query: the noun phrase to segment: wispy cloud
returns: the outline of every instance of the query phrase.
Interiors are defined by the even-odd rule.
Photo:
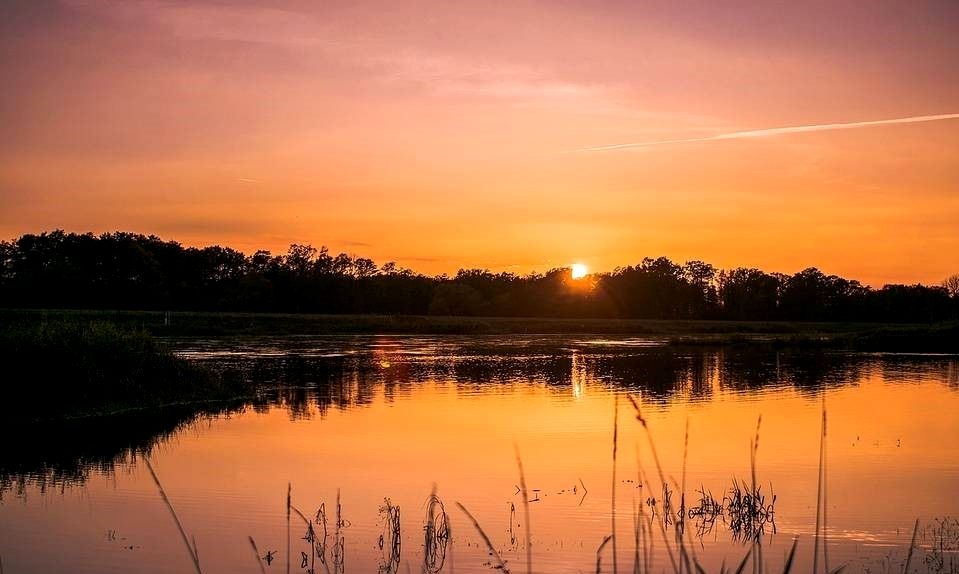
[[[762,137],[800,133],[861,128],[884,125],[903,124],[959,119],[959,113],[929,115],[866,121],[790,126],[731,132],[702,137],[634,142],[568,150],[567,153],[590,152],[598,152],[664,145]]]

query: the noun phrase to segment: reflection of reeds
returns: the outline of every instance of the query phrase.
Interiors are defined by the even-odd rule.
[[[162,500],[169,511],[186,547],[197,574],[202,574],[195,542],[195,539],[192,546],[175,511],[164,490],[161,483],[148,458],[144,457],[143,459],[155,484],[157,487]]]
[[[428,574],[437,574],[443,568],[446,558],[447,548],[451,538],[451,530],[449,524],[449,519],[443,503],[436,494],[435,484],[433,490],[428,500],[424,530],[424,561],[423,570]]]
[[[316,514],[316,524],[322,524],[323,530],[323,535],[321,539],[314,525],[314,521],[309,519],[295,506],[290,502],[289,507],[301,520],[307,529],[302,539],[308,543],[311,551],[308,557],[301,556],[301,568],[305,568],[305,564],[309,563],[309,573],[315,573],[315,559],[319,558],[323,566],[325,571],[329,574],[329,567],[325,559],[326,549],[326,541],[328,537],[325,510],[325,505],[322,503]]]
[[[765,532],[766,525],[775,526],[775,495],[771,494],[771,501],[767,504],[766,496],[762,493],[761,488],[746,484],[742,481],[738,481],[734,478],[728,493],[724,498],[723,512],[734,540],[750,541],[754,546]],[[760,552],[754,547],[754,552]]]
[[[380,572],[384,574],[395,574],[400,564],[402,540],[400,514],[400,507],[392,504],[390,498],[384,498],[384,505],[380,507],[379,514],[384,523],[384,530],[378,541],[378,545],[383,554],[383,560],[379,568]]]
[[[336,503],[336,519],[334,533],[334,544],[332,554],[334,572],[341,573],[345,572],[345,538],[341,533],[341,529],[346,526],[346,522],[342,516],[342,507],[341,503],[340,490],[337,488]]]

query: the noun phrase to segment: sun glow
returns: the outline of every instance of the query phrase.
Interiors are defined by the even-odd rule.
[[[571,265],[571,275],[572,279],[580,279],[585,277],[588,273],[588,269],[586,265],[581,263],[575,263]]]

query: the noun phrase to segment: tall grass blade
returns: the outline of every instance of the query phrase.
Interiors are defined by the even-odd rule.
[[[751,486],[751,491],[750,496],[755,497],[757,493],[756,481],[756,458],[757,460],[762,415],[758,416],[755,436],[750,448]],[[753,555],[753,570],[754,574],[758,572],[761,574],[763,565],[762,554],[761,533],[757,530],[752,539]]]
[[[527,574],[532,574],[531,531],[528,494],[522,462],[518,446],[514,442],[514,449],[516,456],[517,463],[520,476],[520,483],[523,502],[525,526],[526,550]]]
[[[827,440],[827,433],[828,425],[826,413],[826,388],[823,389],[822,405],[823,417],[821,445],[822,455],[822,503],[823,521],[822,544],[824,569],[827,573],[830,572],[829,564],[828,543],[828,489],[827,482],[828,478],[827,467],[828,458],[827,453],[828,444]]]
[[[617,393],[614,400],[612,460],[611,499],[611,521],[612,551],[613,555],[612,560],[613,570],[613,574],[618,574],[617,547],[616,524],[616,471],[618,440],[618,403],[619,395]]]
[[[256,560],[260,570],[261,574],[265,574],[265,568],[262,562],[259,551],[255,542],[252,536],[249,536],[248,538],[252,548],[254,552],[254,556]]]
[[[914,527],[914,529],[911,541],[903,571],[903,574],[907,574],[908,573],[914,550],[919,523],[919,519],[917,517]]]
[[[742,574],[752,554],[752,549],[749,549],[737,568],[734,572],[734,574]]]
[[[290,574],[291,568],[291,554],[292,550],[291,543],[291,510],[292,506],[291,501],[291,492],[292,488],[291,483],[288,483],[288,491],[286,501],[287,540],[287,555],[286,568],[287,574]]]
[[[614,539],[614,536],[608,534],[603,540],[597,549],[596,554],[596,574],[601,574],[601,552],[610,541]]]
[[[661,483],[661,488],[667,484],[658,456],[652,434],[646,420],[642,415],[640,407],[638,403],[631,395],[627,394],[627,397],[633,406],[636,412],[636,418],[642,426],[645,432]],[[659,525],[670,561],[674,572],[679,573],[679,568],[677,565],[663,521],[656,521]]]
[[[490,555],[494,558],[496,562],[495,566],[505,574],[510,574],[510,571],[506,563],[502,558],[491,542],[489,538],[478,522],[466,508],[464,505],[457,501],[456,503],[459,508],[464,512],[480,535],[486,545]]]
[[[789,574],[792,568],[793,563],[798,544],[798,537],[794,539],[790,551],[785,561],[783,570],[783,574]]]
[[[819,548],[820,541],[819,540],[822,521],[822,513],[824,454],[825,435],[826,425],[826,416],[825,405],[823,405],[821,421],[820,446],[820,453],[818,470],[817,489],[817,508],[813,550],[814,554],[813,559],[813,574],[818,574]]]
[[[166,506],[174,520],[176,526],[186,547],[197,574],[203,574],[194,547],[192,547],[183,527],[174,509],[165,492],[159,479],[148,458],[144,457],[143,459],[155,484],[157,487],[162,500]]]

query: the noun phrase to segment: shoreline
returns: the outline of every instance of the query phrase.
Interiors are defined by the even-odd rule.
[[[64,322],[109,322],[120,328],[145,331],[156,337],[302,336],[399,334],[420,335],[608,335],[660,337],[669,345],[770,345],[784,347],[811,347],[869,351],[910,352],[959,352],[959,322],[916,324],[768,321],[599,319],[573,318],[429,316],[417,315],[331,315],[279,313],[126,311],[39,309],[0,309],[0,322],[9,327],[34,327],[41,324]]]

